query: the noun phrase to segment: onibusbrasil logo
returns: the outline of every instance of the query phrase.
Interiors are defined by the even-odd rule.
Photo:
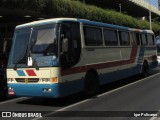
[[[27,118],[37,118],[42,117],[42,113],[38,112],[2,112],[1,117],[9,117],[7,118],[11,117],[18,118],[16,117],[22,118],[26,117]]]

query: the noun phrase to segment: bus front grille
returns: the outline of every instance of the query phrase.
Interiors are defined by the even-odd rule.
[[[16,82],[27,83],[37,83],[39,80],[39,78],[15,78]]]

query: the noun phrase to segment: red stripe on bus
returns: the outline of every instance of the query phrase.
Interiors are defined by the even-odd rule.
[[[133,46],[131,52],[130,59],[135,59],[137,54],[137,49],[138,51],[137,46]]]
[[[88,70],[93,68],[98,69],[103,69],[113,67],[124,65],[134,63],[136,58],[137,52],[137,47],[132,47],[130,58],[131,59],[125,60],[116,61],[112,62],[109,62],[97,64],[88,65],[84,66],[76,67],[65,70],[62,70],[61,73],[62,76],[73,74],[85,72]]]
[[[37,76],[35,72],[33,71],[35,70],[26,70],[26,71],[29,77],[30,76]]]

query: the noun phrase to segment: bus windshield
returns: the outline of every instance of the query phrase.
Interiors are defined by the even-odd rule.
[[[47,60],[49,60],[54,57],[55,58],[57,58],[58,54],[57,41],[57,35],[56,24],[51,25],[29,28],[23,29],[20,29],[15,32],[14,39],[13,38],[14,43],[12,48],[12,52],[10,56],[10,61],[9,59],[8,67],[14,67],[15,63],[17,67],[18,64],[21,64],[21,67],[27,67],[27,59],[28,57],[32,57],[32,59],[36,61],[38,66],[47,66],[48,64],[42,64],[41,58],[43,58],[44,61],[46,58],[46,63],[49,63]]]
[[[25,62],[24,56],[25,56],[27,49],[27,44],[28,44],[31,31],[31,28],[26,28],[28,29],[24,29],[18,30],[15,32],[14,41],[13,53],[12,54],[13,64],[17,64],[18,62],[21,63]]]
[[[49,55],[57,55],[56,46],[57,46],[56,43],[57,45],[56,36],[56,26],[54,25],[50,26],[42,26],[35,29],[34,28],[33,34],[31,38],[32,45],[31,49],[32,53],[43,54],[44,56]]]

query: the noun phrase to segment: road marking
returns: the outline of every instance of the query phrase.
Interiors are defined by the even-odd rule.
[[[80,102],[70,105],[60,109],[52,111],[51,112],[46,114],[42,116],[42,118],[35,118],[31,120],[37,120],[41,119],[50,115],[55,114],[60,111],[64,111],[65,110],[73,107],[81,104],[89,101],[93,99],[87,98],[89,99],[86,99]],[[96,97],[101,97],[105,95],[109,94],[116,91],[130,86],[144,81],[150,78],[154,77],[158,75],[160,75],[160,73],[158,73],[153,75],[152,75],[148,77],[144,78],[140,80],[126,85],[113,90],[107,92],[99,95]],[[160,119],[156,119],[156,120],[160,120]]]
[[[118,90],[131,86],[138,83],[142,82],[146,80],[150,80],[148,79],[151,78],[155,76],[160,75],[160,73],[159,73],[152,75],[148,77],[142,79],[129,84],[123,86],[112,90],[108,92],[100,94],[99,96],[98,94],[98,97],[105,96],[103,95],[109,94]]]
[[[55,114],[60,111],[63,111],[70,108],[81,104],[87,102],[91,100],[92,99],[87,99],[82,101],[68,106],[57,110],[55,110],[42,116],[42,118],[36,118],[31,120],[38,120],[53,114]]]
[[[29,97],[21,97],[19,98],[18,98],[6,101],[2,102],[0,102],[0,105],[12,102],[19,100],[22,100],[27,98]]]

